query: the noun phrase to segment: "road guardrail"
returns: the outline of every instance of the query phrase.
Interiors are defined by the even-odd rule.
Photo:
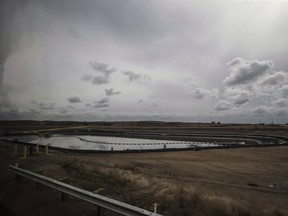
[[[9,170],[17,175],[19,175],[32,180],[36,182],[47,186],[62,192],[62,193],[70,195],[86,201],[94,204],[100,207],[128,216],[162,216],[162,215],[142,209],[138,207],[127,204],[104,196],[87,191],[62,182],[56,180],[24,169],[14,166],[9,166]]]

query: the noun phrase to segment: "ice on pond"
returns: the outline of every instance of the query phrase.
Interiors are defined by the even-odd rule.
[[[58,135],[56,136],[47,137],[31,136],[21,136],[5,137],[5,139],[12,140],[18,139],[18,141],[43,145],[49,144],[49,146],[61,148],[65,149],[82,150],[110,151],[117,151],[140,150],[146,150],[169,149],[179,149],[201,147],[219,146],[214,143],[198,142],[180,141],[148,139],[129,138],[121,137],[96,136],[84,135],[79,135],[77,136],[73,135],[69,136],[63,135]]]

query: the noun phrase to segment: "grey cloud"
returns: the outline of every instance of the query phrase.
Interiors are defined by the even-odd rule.
[[[266,114],[267,113],[269,108],[264,106],[259,106],[255,108],[254,111],[255,114],[258,115],[262,116]]]
[[[74,26],[70,26],[67,31],[68,31],[68,33],[72,38],[79,39],[81,38],[81,35],[77,28]]]
[[[280,109],[282,110],[277,110],[275,113],[276,116],[287,116],[288,114],[286,109]]]
[[[111,74],[117,71],[117,68],[113,67],[109,67],[109,65],[104,63],[100,63],[96,61],[94,62],[89,61],[88,63],[92,69],[93,70],[97,73],[101,73],[102,75],[83,74],[82,76],[82,80],[89,82],[90,82],[95,85],[97,85],[106,84],[110,82],[110,74]]]
[[[1,63],[3,62],[0,62],[0,92],[2,88],[3,77],[4,69]]]
[[[19,6],[8,10],[4,7],[3,19],[0,24],[6,22],[4,30],[10,30],[1,39],[0,46],[17,46],[24,32],[39,32],[44,36],[39,48],[43,48],[43,62],[47,67],[43,67],[43,76],[38,72],[39,76],[45,77],[47,89],[57,89],[53,80],[56,74],[48,72],[58,68],[60,72],[57,83],[63,83],[67,86],[77,85],[77,81],[71,77],[77,74],[86,55],[98,57],[108,62],[113,61],[126,66],[133,65],[132,71],[136,71],[151,68],[151,73],[157,73],[158,80],[175,83],[175,88],[169,86],[165,89],[157,88],[163,92],[151,104],[155,101],[160,105],[170,101],[171,108],[175,115],[172,119],[179,120],[179,114],[186,111],[177,107],[184,107],[188,102],[192,110],[197,109],[204,113],[211,107],[211,103],[201,100],[198,107],[194,107],[193,102],[187,100],[187,96],[180,97],[187,91],[183,88],[183,84],[172,77],[184,77],[191,71],[201,78],[207,87],[216,86],[225,78],[222,60],[239,52],[244,56],[254,56],[259,59],[266,59],[271,57],[280,68],[286,68],[287,64],[287,47],[282,45],[287,43],[287,14],[282,4],[277,5],[261,3],[252,5],[248,2],[239,4],[239,8],[232,4],[220,4],[182,1],[164,5],[162,1],[117,1],[112,0],[98,1],[59,0],[57,4],[53,1],[41,0],[33,1],[27,0],[24,7],[13,1],[3,0]],[[112,67],[93,61],[85,65],[89,71],[81,78],[89,84],[102,85],[113,81],[114,88],[123,84],[113,79]],[[248,104],[250,108],[271,101],[271,97],[266,101],[265,95],[258,99],[254,94],[260,94],[266,86],[254,85],[253,82],[253,102]],[[149,102],[145,96],[160,92],[147,88],[139,89],[126,101],[134,103],[143,96],[148,107]],[[21,78],[14,72],[14,65],[18,64],[17,58],[10,58],[13,62],[10,70],[5,71],[4,80],[8,86],[7,77],[14,79],[11,86],[16,85]],[[234,104],[246,104],[249,97],[240,94],[222,99]],[[80,108],[75,107],[75,114],[71,115],[70,119],[99,119],[92,110],[90,117],[81,116]],[[250,79],[232,78],[224,84],[231,86],[249,83]],[[23,92],[23,99],[46,97],[45,93],[36,92]],[[22,94],[15,93],[7,95],[21,107],[28,107],[23,100],[18,100]],[[91,98],[95,92],[103,91],[108,85],[101,90],[96,88],[94,92],[87,86],[81,87],[82,93],[87,94],[87,98]],[[21,73],[26,77],[31,77],[31,86],[37,83],[33,89],[40,89],[42,82],[32,80],[36,78],[29,73]],[[229,68],[241,68],[244,59],[235,59],[230,62]],[[288,98],[288,88],[280,88],[273,100],[277,100],[278,95]],[[52,91],[46,95],[57,101],[66,100],[67,96],[61,99],[61,95]],[[194,96],[199,99],[209,97],[209,92],[198,90]],[[127,75],[117,74],[129,82],[140,82],[136,75],[136,80]],[[138,112],[131,106],[124,111],[115,109],[115,113],[130,112]],[[25,49],[18,53],[11,52],[23,59],[27,57]],[[255,75],[251,80],[261,81],[262,75]],[[72,88],[63,86],[64,95]],[[255,17],[255,11],[266,11],[270,13],[260,13]],[[128,86],[124,86],[125,91],[134,93]],[[30,62],[26,61],[29,68],[34,69]],[[124,101],[119,101],[119,107],[123,107]],[[275,90],[275,86],[270,86],[271,92]],[[160,118],[147,115],[149,119]],[[6,38],[11,38],[14,43],[10,43]],[[54,114],[48,118],[57,119]],[[236,112],[244,113],[242,108]],[[142,108],[142,104],[138,104],[138,108]],[[90,103],[92,108],[96,103]],[[241,26],[241,28],[232,28],[236,26]],[[205,19],[205,28],[202,26]],[[69,75],[72,79],[66,80]],[[211,63],[206,63],[209,58]],[[71,53],[66,52],[73,49]],[[189,114],[194,112],[189,110]]]
[[[64,114],[68,113],[69,110],[66,108],[62,107],[59,109],[59,113]]]
[[[217,98],[219,93],[219,90],[214,88],[212,89],[211,90],[199,87],[193,92],[193,96],[197,99],[202,99],[206,97],[208,97]]]
[[[10,109],[8,110],[4,110],[0,112],[0,119],[3,120],[17,120],[25,118],[23,116],[23,114],[22,116],[18,109]]]
[[[104,76],[105,77],[101,76],[95,76],[92,80],[92,82],[94,85],[99,84],[105,84],[109,83],[109,78]]]
[[[194,93],[195,94],[195,98],[197,99],[201,99],[203,98],[208,94],[206,93],[210,93],[205,90],[201,88],[197,88]]]
[[[227,63],[228,66],[231,67],[239,65],[243,62],[243,59],[238,57],[234,59]]]
[[[41,114],[41,111],[34,109],[29,109],[29,111],[28,112],[32,115],[37,115]]]
[[[282,99],[275,100],[273,103],[274,106],[279,107],[287,107],[288,106],[288,102],[287,99],[281,98]]]
[[[0,105],[2,105],[9,106],[11,102],[9,100],[8,96],[9,92],[9,88],[3,83],[4,69],[3,65],[1,64],[1,60],[0,62]]]
[[[97,104],[93,106],[96,108],[105,108],[109,107],[109,104]]]
[[[234,106],[238,107],[248,102],[252,99],[253,94],[251,90],[252,89],[250,89],[246,87],[244,91],[243,88],[236,87],[238,88],[230,87],[226,87],[223,95],[225,99],[226,102],[223,102],[219,104],[218,109],[225,109],[230,106],[234,105]]]
[[[73,106],[69,105],[68,106],[62,107],[61,107],[57,110],[59,110],[59,113],[64,114],[70,113],[69,112],[74,110],[75,108]]]
[[[71,103],[80,103],[81,101],[79,97],[71,97],[66,99]]]
[[[40,103],[38,102],[33,100],[33,101],[30,102],[35,105],[38,109],[43,110],[51,110],[55,109],[55,103],[49,102],[51,103],[47,103],[41,102]]]
[[[105,92],[106,96],[118,95],[122,93],[119,91],[114,91],[114,89],[112,88],[110,89],[105,89]]]
[[[266,85],[270,86],[275,85],[284,84],[288,82],[288,74],[284,72],[280,71],[282,72],[277,72],[273,74],[271,74],[267,76],[261,81],[261,85]]]
[[[143,103],[143,100],[141,99],[136,103]]]
[[[122,74],[126,76],[128,76],[128,78],[130,82],[137,81],[147,81],[151,79],[150,76],[146,75],[147,74],[136,73],[132,71],[122,71]]]
[[[100,84],[105,84],[109,83],[109,77],[105,76],[96,76],[89,74],[83,74],[82,76],[82,80],[89,82],[90,82],[95,85]]]
[[[129,80],[129,81],[133,82],[132,81],[141,79],[141,74],[140,73],[136,73],[131,71],[126,71],[121,73],[124,74],[126,76],[128,76]]]
[[[97,108],[102,108],[109,107],[109,98],[104,98],[98,101],[93,102],[95,103],[94,107]]]
[[[286,85],[281,88],[282,94],[284,98],[288,98],[288,85]]]
[[[53,103],[41,103],[39,104],[41,109],[46,110],[51,110],[55,109],[55,104]]]
[[[95,103],[100,104],[108,103],[109,102],[109,98],[104,98],[98,101],[93,102]]]
[[[9,111],[14,114],[18,114],[19,113],[19,109],[17,108],[10,108]]]
[[[241,59],[243,58],[236,58],[231,61],[227,64],[229,68],[229,75],[224,79],[223,83],[227,85],[228,86],[234,86],[238,85],[247,84],[253,81],[256,81],[260,77],[271,70],[273,68],[273,64],[272,61],[262,61],[252,60],[252,61]]]
[[[112,73],[117,71],[117,68],[113,67],[110,67],[109,69],[109,65],[104,63],[101,63],[96,61],[92,62],[90,61],[88,62],[91,67],[94,71],[97,71],[102,73],[107,77]]]
[[[249,101],[250,101],[251,97],[251,96],[248,92],[242,91],[242,92],[233,98],[233,101],[235,105],[241,105]]]
[[[92,80],[94,76],[89,74],[83,74],[82,77],[83,80],[86,81],[91,81]]]
[[[232,106],[231,102],[223,100],[220,101],[216,104],[215,109],[216,111],[220,111],[227,110],[232,108]]]

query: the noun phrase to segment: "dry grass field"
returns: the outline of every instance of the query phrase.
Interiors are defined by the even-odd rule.
[[[71,184],[152,211],[154,202],[159,203],[158,212],[164,215],[206,215],[210,216],[223,215],[260,215],[288,215],[288,146],[274,147],[231,149],[173,152],[144,153],[106,154],[88,154],[66,153],[54,151],[47,156],[42,154],[29,156],[27,160],[22,160],[20,156],[11,156],[14,147],[9,143],[1,142],[1,184],[0,201],[4,215],[95,215],[95,207],[72,198],[67,202],[61,202],[57,193],[51,189],[38,190],[27,180],[20,183],[14,180],[13,174],[6,173],[7,165],[17,162],[25,168],[33,171],[42,170],[45,175],[57,179],[68,178]],[[113,215],[110,211],[105,215]]]
[[[26,160],[21,159],[21,155],[13,156],[13,143],[0,141],[0,215],[12,216],[43,215],[95,215],[96,207],[91,204],[70,197],[68,202],[60,202],[60,193],[48,188],[36,188],[34,183],[28,180],[20,181],[15,181],[15,176],[7,171],[8,165],[17,163],[30,171],[42,171],[44,175],[57,179],[67,179],[72,185],[122,201],[152,211],[154,203],[159,203],[157,213],[169,216],[185,215],[198,216],[280,216],[288,215],[288,146],[229,149],[219,149],[195,151],[158,152],[142,153],[119,153],[115,154],[70,153],[58,151],[50,151],[48,156],[41,154],[28,156]],[[193,133],[258,134],[287,136],[288,126],[237,125],[147,122],[110,122],[90,123],[68,122],[1,122],[0,133],[13,132],[49,132],[63,128],[67,129],[88,128],[96,130],[119,131],[143,131],[183,133]],[[115,215],[106,210],[105,215]]]

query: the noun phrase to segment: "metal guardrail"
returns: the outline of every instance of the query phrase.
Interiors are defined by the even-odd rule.
[[[56,180],[48,177],[44,176],[19,168],[15,166],[9,166],[9,171],[10,171],[16,174],[32,180],[62,192],[94,204],[117,213],[128,216],[162,216],[162,215],[145,210],[116,200],[87,191],[70,185]]]

